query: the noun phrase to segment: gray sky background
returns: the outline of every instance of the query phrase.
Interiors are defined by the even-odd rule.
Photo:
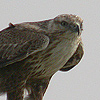
[[[71,14],[75,14],[83,18],[84,22],[84,30],[82,35],[84,46],[85,53],[83,58],[81,62],[72,70],[68,72],[57,72],[53,77],[50,83],[46,93],[44,97],[44,100],[100,100],[100,41],[100,0],[0,0],[0,30],[7,27],[9,22],[15,23],[19,23],[29,21],[36,21],[43,20],[51,18],[53,18],[58,15],[61,14],[67,14],[65,13]],[[6,96],[0,96],[0,100],[6,100]]]

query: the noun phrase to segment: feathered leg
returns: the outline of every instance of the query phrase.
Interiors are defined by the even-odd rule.
[[[47,88],[50,80],[48,79],[37,79],[39,80],[35,80],[31,81],[33,80],[29,81],[28,80],[27,88],[29,95],[24,99],[27,100],[42,100],[42,99]]]
[[[7,100],[23,100],[23,93],[24,93],[23,89],[19,89],[21,88],[17,89],[13,91],[8,92],[7,95]]]

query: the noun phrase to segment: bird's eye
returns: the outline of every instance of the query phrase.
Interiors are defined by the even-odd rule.
[[[71,28],[74,29],[78,28],[78,25],[70,25]]]
[[[71,28],[75,31],[79,32],[79,26],[77,25],[70,25]]]
[[[79,30],[79,26],[77,24],[75,25],[70,25],[71,28],[77,31]]]
[[[68,23],[64,21],[62,21],[61,24],[63,26],[68,26]]]

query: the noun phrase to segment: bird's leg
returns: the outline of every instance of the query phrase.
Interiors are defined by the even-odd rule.
[[[20,88],[9,92],[7,92],[7,100],[23,100],[23,93],[24,93],[23,89]]]
[[[28,91],[29,94],[28,97],[25,98],[25,100],[42,100],[42,99],[47,88],[49,83],[49,80],[37,80],[36,82],[35,80],[35,84],[33,81],[30,85],[30,89]]]
[[[31,88],[31,93],[29,93],[28,97],[25,98],[25,100],[42,100],[43,96],[43,92],[41,86],[38,86],[37,90],[36,88],[32,89],[34,88]]]

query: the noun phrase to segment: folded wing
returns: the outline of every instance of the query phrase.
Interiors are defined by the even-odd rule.
[[[45,35],[40,33],[36,33],[31,30],[31,31],[27,29],[17,29],[13,26],[14,27],[10,27],[6,29],[4,29],[4,30],[0,32],[0,68],[16,62],[19,61],[23,60],[24,59],[30,55],[36,52],[40,51],[44,49],[48,46],[49,42],[49,38]]]

